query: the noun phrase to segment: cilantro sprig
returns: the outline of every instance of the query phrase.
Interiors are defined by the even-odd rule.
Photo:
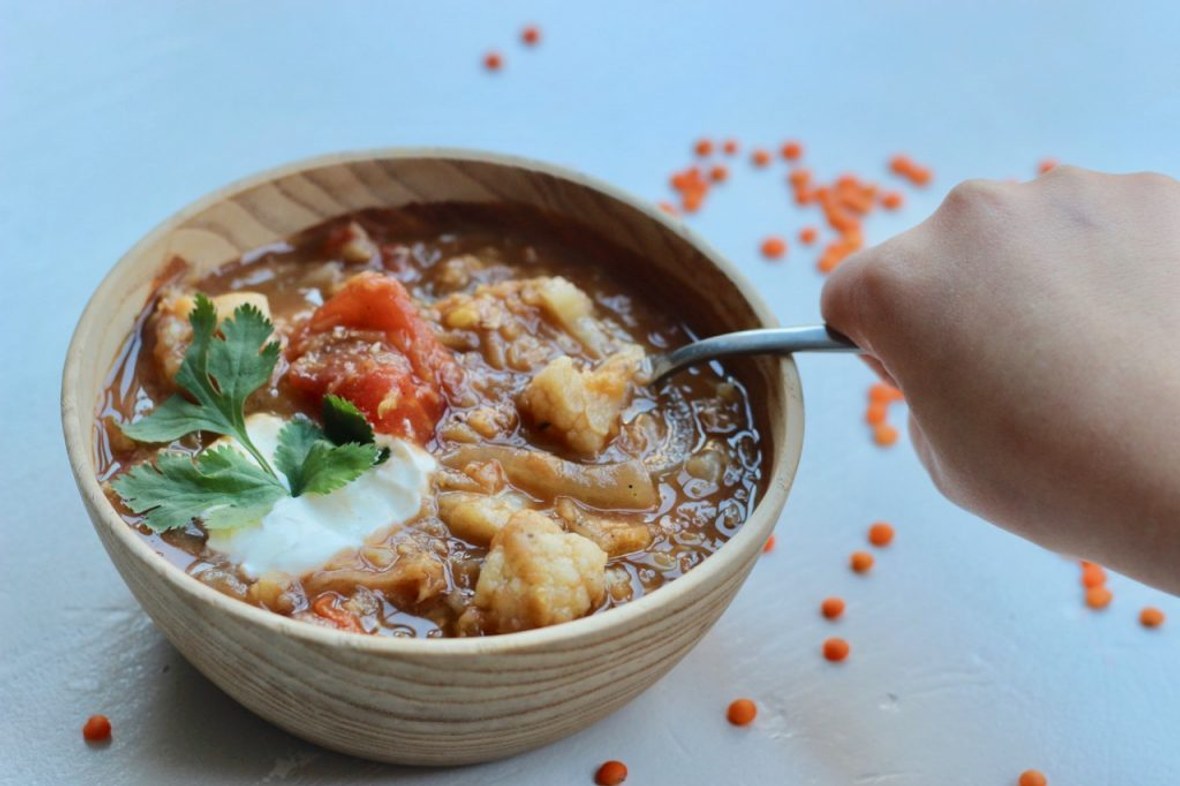
[[[191,343],[175,376],[177,386],[188,392],[195,401],[191,401],[177,393],[147,416],[122,428],[126,435],[137,441],[158,443],[169,442],[194,432],[203,431],[232,437],[247,450],[262,469],[277,480],[277,475],[249,437],[245,425],[244,407],[246,399],[270,378],[280,353],[280,343],[268,340],[274,331],[271,323],[253,304],[242,304],[220,327],[221,337],[217,336],[217,313],[212,301],[199,293],[189,318],[193,334]]]
[[[279,343],[270,340],[274,327],[256,307],[245,303],[218,326],[216,310],[209,298],[199,294],[189,318],[194,336],[174,380],[191,398],[177,394],[139,421],[122,426],[125,434],[140,442],[168,442],[198,431],[233,437],[242,450],[228,444],[209,448],[192,457],[178,451],[162,450],[153,463],[138,464],[113,482],[113,488],[132,511],[145,516],[145,525],[158,532],[185,526],[197,518],[209,529],[236,527],[259,520],[280,498],[308,493],[325,494],[342,487],[388,457],[388,449],[378,449],[371,426],[352,402],[330,395],[323,400],[323,430],[303,416],[287,422],[280,432],[274,461],[286,482],[251,440],[245,424],[245,401],[271,378],[279,355]]]

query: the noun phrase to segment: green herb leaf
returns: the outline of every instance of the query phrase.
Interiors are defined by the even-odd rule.
[[[375,464],[378,457],[378,450],[374,444],[361,445],[355,442],[336,445],[324,438],[324,433],[311,422],[302,417],[287,423],[279,434],[279,445],[275,454],[275,462],[288,479],[292,496],[298,496],[304,493],[326,494],[347,484]]]
[[[363,445],[352,443],[336,446],[325,440],[313,443],[301,468],[302,492],[320,494],[326,494],[342,487],[358,477],[376,463],[379,451],[375,445]]]
[[[216,311],[211,300],[198,293],[195,307],[189,317],[193,330],[192,341],[174,381],[195,399],[195,403],[180,396],[174,396],[141,420],[123,427],[124,434],[136,440],[148,442],[167,442],[196,431],[205,431],[234,437],[251,455],[262,469],[277,480],[277,476],[266,460],[253,444],[246,431],[244,409],[246,399],[269,379],[277,362],[280,349],[278,342],[267,342],[273,331],[273,326],[257,308],[249,304],[240,305],[221,325],[219,338]]]
[[[207,529],[230,528],[252,523],[261,519],[277,500],[288,494],[280,481],[263,470],[240,451],[227,445],[202,451],[194,460],[185,454],[174,451],[159,452],[155,464],[144,462],[117,478],[112,485],[127,506],[136,513],[146,514],[145,523],[157,533],[184,526],[199,518]]]
[[[324,434],[332,443],[340,445],[352,442],[363,444],[373,443],[375,439],[373,429],[362,412],[351,401],[329,393],[323,398],[322,415]]]
[[[287,478],[293,496],[299,496],[305,486],[302,469],[312,445],[318,441],[324,441],[324,434],[316,425],[306,418],[299,417],[286,423],[279,433],[278,445],[274,455],[275,465]]]
[[[325,434],[328,440],[337,445],[352,443],[366,445],[375,443],[375,435],[372,427],[362,412],[351,401],[329,393],[323,398],[322,415]],[[376,463],[381,464],[389,458],[390,452],[389,448],[381,448]]]

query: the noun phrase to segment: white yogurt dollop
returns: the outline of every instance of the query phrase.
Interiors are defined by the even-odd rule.
[[[321,566],[342,550],[359,548],[369,536],[382,529],[408,521],[418,514],[437,464],[432,456],[410,442],[378,435],[378,444],[391,450],[389,459],[340,489],[326,495],[308,494],[280,499],[258,523],[236,528],[210,531],[207,544],[210,548],[228,555],[252,578],[272,571],[300,575]],[[278,443],[278,434],[286,421],[269,414],[255,414],[246,419],[247,432],[258,449],[271,461]]]

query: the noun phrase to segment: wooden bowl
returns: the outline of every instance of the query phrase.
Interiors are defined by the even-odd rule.
[[[774,317],[749,283],[689,231],[644,202],[578,174],[542,163],[474,152],[422,149],[334,155],[295,164],[242,180],[201,199],[164,222],[130,250],[103,280],[81,317],[66,358],[62,398],[63,427],[73,473],[92,522],[121,576],[158,627],[197,669],[247,708],[294,734],[328,748],[376,760],[419,765],[457,765],[505,757],[562,738],[618,709],[673,667],[719,618],[752,568],[783,507],[800,456],[803,428],[802,398],[796,368],[790,360],[747,359],[728,366],[746,383],[763,439],[764,469],[769,481],[756,510],[729,542],[683,577],[645,597],[607,612],[548,628],[485,638],[422,640],[361,636],[298,622],[230,598],[197,581],[161,557],[119,517],[95,480],[95,420],[101,389],[118,350],[150,296],[154,278],[175,254],[185,258],[198,276],[251,250],[343,213],[369,207],[444,201],[523,203],[578,220],[638,253],[650,266],[636,280],[655,281],[701,334],[774,325]]]

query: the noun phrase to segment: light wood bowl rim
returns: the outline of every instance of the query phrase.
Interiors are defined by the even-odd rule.
[[[654,615],[699,584],[720,581],[740,565],[741,543],[752,538],[765,538],[773,528],[786,499],[799,460],[803,438],[803,402],[797,368],[789,356],[778,360],[779,375],[772,381],[782,386],[786,428],[774,437],[774,455],[767,456],[776,471],[768,478],[764,495],[738,531],[723,546],[683,576],[641,598],[601,613],[540,629],[475,638],[401,638],[348,633],[301,622],[227,596],[193,578],[153,550],[119,515],[105,496],[93,472],[87,431],[94,427],[95,402],[76,402],[88,333],[103,319],[105,302],[112,293],[116,273],[134,264],[141,254],[188,219],[240,193],[286,176],[331,166],[376,159],[438,159],[487,163],[539,172],[603,194],[630,207],[686,241],[731,279],[765,328],[778,324],[771,310],[746,277],[689,228],[652,205],[602,181],[564,167],[511,155],[451,147],[409,147],[370,149],[314,156],[274,167],[240,179],[199,198],[162,221],[120,258],[104,277],[82,313],[67,352],[62,381],[62,420],[69,461],[84,502],[97,517],[94,527],[105,526],[139,563],[199,602],[238,619],[311,644],[392,657],[427,655],[444,659],[518,652],[554,651],[575,648],[582,639],[598,640],[611,629],[643,616]]]

